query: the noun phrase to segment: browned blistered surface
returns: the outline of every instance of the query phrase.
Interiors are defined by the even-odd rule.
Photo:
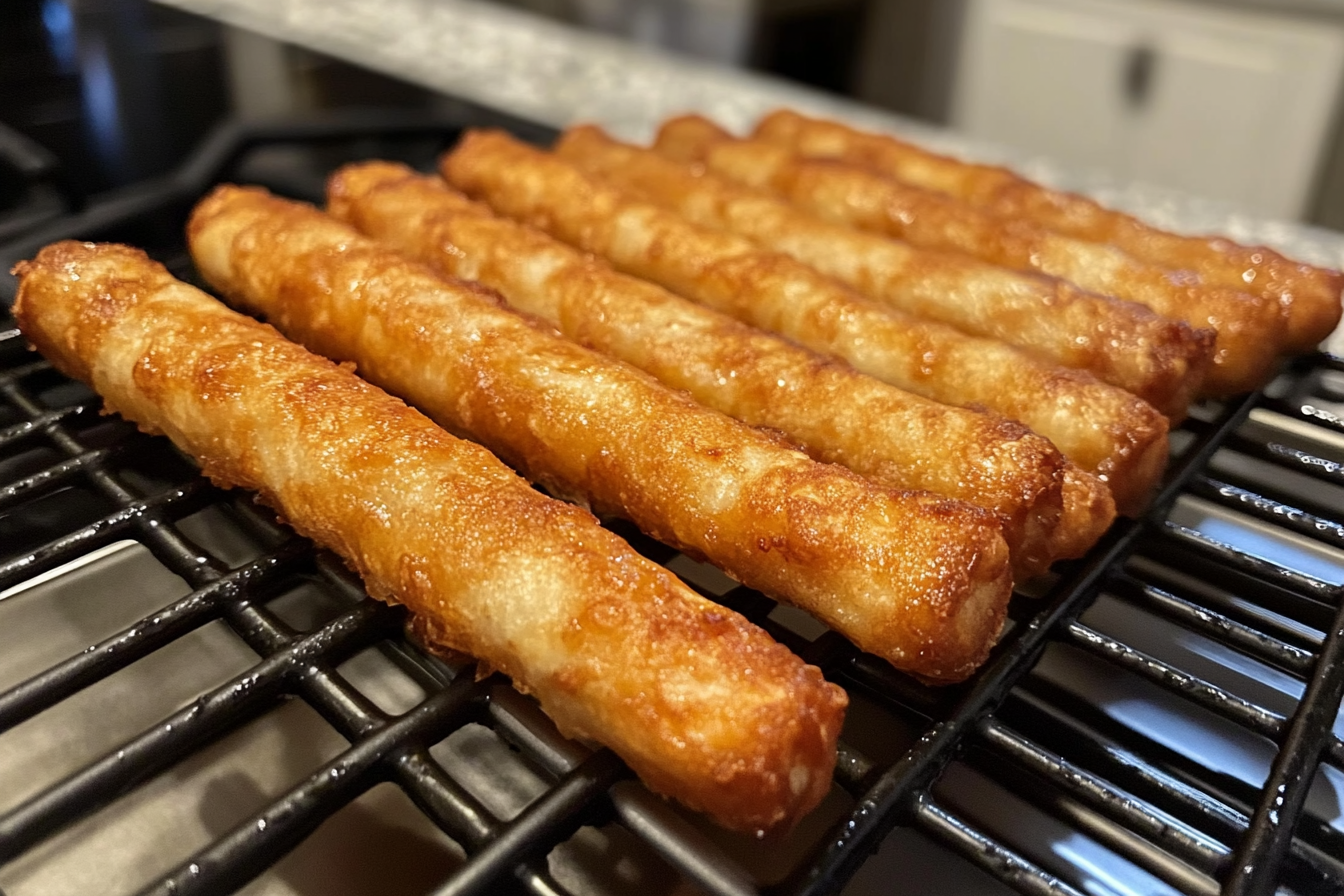
[[[1087,290],[1143,304],[1160,314],[1217,330],[1213,363],[1205,378],[1203,392],[1214,396],[1256,389],[1268,376],[1286,342],[1286,321],[1278,301],[1222,287],[1201,285],[1196,276],[1141,262],[1116,248],[1059,235],[1029,220],[1002,218],[936,192],[909,186],[888,176],[844,162],[807,159],[786,148],[761,141],[722,139],[691,117],[667,122],[659,136],[659,150],[685,161],[702,161],[711,172],[745,185],[770,190],[824,219],[892,236],[923,248],[962,252],[997,265],[1059,277]]]
[[[600,526],[588,512],[542,496],[483,448],[454,438],[400,401],[172,277],[137,249],[67,242],[51,246],[17,269],[22,279],[16,312],[24,333],[62,371],[90,382],[109,406],[151,432],[167,434],[219,484],[254,489],[297,530],[339,553],[362,576],[371,594],[419,613],[441,644],[470,654],[512,676],[518,688],[535,694],[563,732],[609,744],[654,788],[741,830],[788,826],[828,791],[846,695],[746,620],[698,595]]]
[[[1000,342],[966,336],[940,323],[916,319],[868,300],[788,256],[766,251],[742,237],[700,227],[673,213],[632,198],[617,189],[592,180],[565,161],[525,145],[500,132],[472,132],[440,163],[447,180],[510,216],[531,223],[576,246],[603,255],[619,269],[653,281],[722,312],[783,335],[821,353],[844,358],[860,370],[899,387],[951,405],[981,405],[1024,423],[1053,441],[1069,459],[1106,480],[1122,513],[1140,509],[1166,461],[1167,420],[1148,404],[1083,372],[1045,365]]]
[[[1094,546],[1097,540],[1114,519],[1117,509],[1112,490],[1098,477],[1083,470],[1070,462],[1063,470],[1064,479],[1062,492],[1063,508],[1059,524],[1054,531],[1051,542],[1051,553],[1058,557],[1080,557]]]
[[[900,667],[933,679],[962,679],[983,660],[999,629],[1011,586],[1008,554],[996,516],[975,506],[923,493],[888,490],[838,466],[817,463],[777,438],[704,407],[625,364],[568,341],[542,322],[506,309],[498,295],[478,285],[445,279],[307,205],[277,199],[260,190],[223,186],[201,202],[188,225],[192,253],[202,274],[228,294],[327,356],[356,361],[362,375],[405,396],[449,427],[470,434],[536,481],[632,520],[655,537],[713,562],[739,580],[808,610],[861,646]]]
[[[964,254],[921,249],[885,237],[822,220],[764,192],[743,187],[649,151],[616,142],[594,126],[569,129],[556,145],[555,152],[585,171],[681,214],[695,223],[739,233],[842,280],[865,295],[917,316],[939,320],[969,334],[1008,342],[1049,363],[1087,370],[1102,380],[1138,395],[1175,422],[1183,418],[1212,358],[1214,333],[1159,315],[1141,305],[1085,292],[1064,281],[983,263]]]
[[[868,167],[911,185],[945,193],[1000,216],[1026,218],[1056,232],[1088,241],[1113,245],[1141,260],[1171,269],[1193,272],[1205,283],[1253,293],[1280,302],[1288,314],[1287,351],[1308,351],[1332,332],[1340,319],[1344,274],[1291,260],[1266,247],[1247,247],[1223,238],[1182,236],[1155,228],[1129,215],[1105,208],[1087,197],[1043,187],[1001,167],[962,162],[885,135],[864,133],[837,122],[808,118],[788,109],[764,117],[754,135],[765,141],[792,148],[806,157],[838,160]]]
[[[929,490],[995,510],[1002,518],[1016,573],[1024,578],[1043,571],[1054,558],[1050,541],[1060,513],[1063,457],[1048,441],[1015,422],[922,399],[674,295],[653,284],[617,273],[600,261],[521,224],[495,217],[488,207],[470,201],[440,180],[392,163],[371,162],[348,166],[333,176],[328,187],[328,212],[366,233],[448,273],[498,289],[516,308],[545,318],[571,338],[642,368],[670,387],[685,390],[701,402],[754,425],[770,427],[801,443],[816,458],[845,465],[888,486]]]

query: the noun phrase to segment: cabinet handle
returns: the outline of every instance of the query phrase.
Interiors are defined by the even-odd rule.
[[[1124,96],[1130,108],[1136,111],[1146,105],[1150,96],[1157,62],[1157,53],[1149,44],[1141,44],[1130,49],[1126,60],[1123,81]]]

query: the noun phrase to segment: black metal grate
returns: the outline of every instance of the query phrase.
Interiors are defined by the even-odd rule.
[[[222,621],[259,659],[156,723],[0,813],[0,869],[287,701],[303,701],[348,744],[145,887],[144,893],[231,893],[273,865],[330,817],[378,784],[394,783],[464,856],[435,893],[568,892],[547,857],[585,826],[618,826],[692,885],[712,894],[837,892],[896,827],[912,828],[1022,894],[1105,892],[1096,870],[1051,846],[1059,841],[1004,822],[964,782],[987,782],[995,794],[1043,819],[1033,830],[1067,829],[1118,859],[1118,866],[1181,892],[1326,894],[1344,891],[1344,827],[1304,806],[1323,765],[1344,770],[1344,744],[1334,732],[1344,683],[1344,627],[1339,586],[1182,521],[1173,508],[1188,500],[1330,551],[1344,546],[1344,465],[1313,445],[1311,433],[1344,434],[1330,407],[1343,399],[1344,360],[1323,356],[1297,362],[1266,392],[1223,406],[1202,406],[1180,432],[1168,479],[1145,520],[1119,523],[1086,559],[1061,566],[1042,598],[1015,597],[1009,631],[980,675],[955,689],[927,689],[826,632],[815,637],[756,592],[700,581],[713,596],[744,613],[849,690],[856,705],[842,742],[835,794],[777,873],[762,872],[776,844],[754,845],[710,831],[645,791],[614,756],[563,740],[533,704],[495,677],[484,680],[423,654],[402,637],[403,614],[367,599],[341,563],[276,525],[244,495],[216,490],[165,442],[96,416],[98,400],[25,351],[13,325],[0,325],[0,627],[8,590],[130,538],[186,583],[190,593],[0,692],[0,744],[6,733],[205,625]],[[457,134],[458,123],[362,116],[268,129],[225,128],[177,173],[92,205],[0,250],[4,266],[59,237],[134,240],[191,280],[180,226],[191,201],[220,179],[252,180],[313,200],[323,172],[346,158],[393,154],[425,165]],[[1236,730],[1269,757],[1263,782],[1211,768],[1122,718],[1073,679],[1123,682],[1195,724]],[[472,724],[484,726],[515,750],[546,784],[515,816],[490,807],[434,755],[435,745]],[[374,647],[424,690],[424,697],[404,712],[385,711],[341,671],[343,662]],[[1292,683],[1283,699],[1262,699],[1165,649],[1190,638]],[[294,624],[276,606],[299,585],[323,592],[333,609],[313,626]],[[212,545],[191,520],[215,512],[249,547],[244,558]],[[625,525],[611,524],[641,552],[695,578],[695,566]],[[1135,618],[1166,634],[1146,642]],[[526,137],[546,132],[511,122]]]
[[[67,199],[63,185],[59,183],[60,168],[55,155],[0,121],[0,242],[15,238],[27,230],[58,216],[66,209]]]

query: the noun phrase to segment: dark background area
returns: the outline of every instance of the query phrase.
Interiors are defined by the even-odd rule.
[[[238,111],[228,29],[215,22],[142,0],[8,0],[0,29],[0,122],[6,159],[0,166],[0,208],[11,209],[22,202],[34,172],[45,161],[44,175],[67,201],[77,205],[88,197],[163,172],[177,163],[221,118]],[[891,108],[936,121],[942,113],[938,97],[922,87],[930,45],[912,36],[926,33],[933,3],[884,4],[863,0],[763,4],[754,20],[745,60],[749,67],[840,94],[859,95]],[[296,48],[285,47],[282,54],[290,80],[283,105],[293,111],[347,107],[437,108],[445,100],[426,90]],[[876,33],[908,35],[902,52],[866,53],[865,44]]]

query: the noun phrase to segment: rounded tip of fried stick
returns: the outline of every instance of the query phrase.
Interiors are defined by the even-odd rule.
[[[552,146],[552,151],[559,153],[561,146],[577,143],[581,145],[592,141],[607,142],[613,139],[603,127],[594,123],[581,123],[567,127],[561,132]]]
[[[1056,551],[1057,530],[1070,515],[1063,487],[1065,470],[1071,466],[1051,442],[1020,423],[987,411],[958,409],[961,413],[972,414],[978,425],[975,436],[963,430],[953,442],[939,448],[945,455],[958,457],[958,468],[965,471],[966,484],[975,494],[985,496],[981,504],[997,512],[1002,520],[1005,537],[1012,550],[1013,571],[1015,579],[1024,580],[1044,572],[1054,561],[1063,558]],[[881,480],[885,474],[881,469],[866,473]]]
[[[605,149],[618,144],[602,127],[592,124],[583,124],[570,127],[561,132],[552,147],[552,152],[559,157],[571,161],[583,157],[594,149]]]
[[[734,830],[781,837],[830,792],[835,750],[849,698],[842,689],[825,681],[816,667],[803,665],[783,646],[758,637],[760,632],[735,613],[710,611],[703,616],[705,623],[687,627],[674,611],[649,620],[641,637],[610,645],[613,659],[624,664],[658,663],[659,643],[676,643],[692,654],[729,657],[737,665],[732,675],[710,677],[686,665],[684,670],[667,670],[664,687],[623,693],[617,674],[609,698],[633,707],[651,742],[677,749],[679,767],[671,767],[655,755],[647,757],[623,751],[622,757],[653,792],[668,795]],[[416,614],[412,621],[414,635],[434,651],[452,650],[452,641],[431,616]],[[552,715],[563,736],[607,742],[602,733],[565,723],[578,715],[563,707],[564,696],[552,693]],[[594,615],[581,621],[591,631],[618,635],[625,622],[617,611],[606,607],[607,619]],[[677,694],[720,694],[723,711],[711,720],[698,710],[695,698],[677,700]],[[738,692],[759,693],[763,682],[771,682],[782,691],[776,701],[741,701]]]
[[[1090,344],[1077,346],[1078,360],[1071,364],[1052,358],[1042,359],[1088,370],[1102,380],[1126,390],[1154,407],[1176,425],[1187,417],[1189,404],[1202,394],[1215,359],[1216,331],[1161,314],[1139,303],[1096,295],[1060,278],[1024,273],[1053,294],[1056,307],[1069,308],[1081,317],[1085,309],[1097,308],[1091,321]],[[1114,318],[1098,313],[1103,309],[1116,311]]]
[[[797,131],[808,119],[795,110],[786,107],[772,110],[761,117],[752,132],[754,136],[766,133],[778,133],[785,134]]]
[[[1081,558],[1090,550],[1112,524],[1117,515],[1116,502],[1110,489],[1097,477],[1072,464],[1064,472],[1064,510],[1058,527],[1054,531],[1050,547],[1056,560]]]
[[[1288,319],[1285,348],[1291,352],[1306,352],[1315,350],[1338,326],[1344,313],[1344,307],[1341,303],[1341,293],[1344,289],[1344,273],[1291,261],[1272,251],[1258,246],[1252,253],[1252,257],[1266,257],[1270,281],[1288,279],[1284,274],[1290,272],[1296,275],[1292,283],[1281,283],[1268,287],[1277,291]]]
[[[1213,358],[1199,394],[1204,397],[1224,397],[1255,390],[1273,374],[1279,361],[1288,329],[1289,322],[1280,304],[1271,298],[1217,288],[1191,292],[1187,297],[1181,317],[1197,325],[1216,329]],[[1163,313],[1175,313],[1176,308],[1163,308]],[[1179,275],[1171,274],[1170,278],[1177,279]]]
[[[1307,308],[1290,314],[1287,350],[1291,352],[1307,352],[1316,350],[1324,340],[1334,332],[1341,320],[1341,301],[1337,286],[1333,300],[1327,299],[1318,300],[1310,303],[1303,301],[1295,303],[1298,309]],[[1340,280],[1344,280],[1344,276],[1331,271]]]
[[[507,146],[516,144],[525,145],[511,134],[499,128],[469,128],[462,133],[455,146],[440,156],[440,167],[447,160],[464,151],[477,146]]]
[[[143,250],[119,244],[98,244],[67,240],[44,246],[33,259],[19,262],[12,271],[20,280],[13,312],[21,324],[39,311],[28,306],[47,290],[69,281],[124,282],[125,288],[99,291],[94,302],[57,304],[41,310],[46,317],[61,320],[59,325],[23,328],[27,340],[64,374],[88,382],[90,378],[88,359],[102,335],[134,301],[136,296],[161,288],[175,281],[163,267],[152,262]]]
[[[863,587],[870,593],[849,607],[831,607],[830,625],[840,624],[856,645],[928,683],[954,683],[966,679],[985,661],[1002,628],[1012,584],[1010,556],[993,513],[976,508],[974,518],[967,518],[965,503],[932,495],[923,495],[921,517],[938,521],[923,527],[916,541],[875,543],[863,548],[870,562],[895,569],[906,555],[918,554],[926,566],[912,574],[920,598],[911,602],[873,582]],[[808,503],[817,502],[843,507],[857,529],[871,530],[872,514],[888,512],[834,488],[826,488],[783,509],[788,515],[806,514]],[[814,562],[837,568],[849,564],[844,556],[813,557]],[[804,544],[782,544],[761,549],[791,551],[808,550]],[[913,573],[909,571],[899,574],[903,582]]]
[[[1102,394],[1116,402],[1121,410],[1106,420],[1090,420],[1081,415],[1068,384],[1086,376],[1078,371],[1056,368],[1051,385],[1060,389],[1060,400],[1055,404],[1053,418],[1042,421],[1041,428],[1054,431],[1058,440],[1068,439],[1081,450],[1064,454],[1079,468],[1078,473],[1095,477],[1109,492],[1114,502],[1114,511],[1123,516],[1136,517],[1145,509],[1167,463],[1170,451],[1168,419],[1146,402],[1121,390],[1106,387]],[[1104,447],[1105,453],[1089,454],[1080,449]],[[1074,483],[1074,501],[1087,492]],[[1087,438],[1104,433],[1105,439]],[[1084,501],[1083,506],[1095,505],[1095,501]],[[1066,497],[1069,491],[1066,471]]]
[[[659,153],[671,159],[685,163],[697,163],[703,160],[704,146],[720,141],[731,139],[733,135],[709,119],[697,114],[688,114],[668,119],[659,129],[655,139],[655,144]]]
[[[401,163],[377,160],[350,163],[342,166],[328,176],[326,193],[328,211],[344,221],[355,206],[353,199],[383,186],[397,183],[419,176],[412,168]]]
[[[220,214],[223,210],[247,204],[255,205],[269,198],[269,192],[259,187],[240,186],[226,183],[217,186],[198,202],[188,218],[186,233],[198,266],[207,265],[211,269],[210,281],[213,287],[228,296],[237,294],[238,284],[233,268],[231,253],[222,250],[233,242],[234,236],[245,228],[248,222],[245,217],[234,215],[225,217]],[[199,238],[207,226],[215,229],[217,238],[205,242]],[[222,217],[222,226],[230,229],[227,233],[220,231]]]
[[[939,593],[929,591],[927,610],[938,617],[937,636],[928,640],[917,664],[911,664],[916,674],[925,680],[935,683],[952,683],[965,680],[986,660],[1001,631],[1006,614],[1007,604],[1000,590],[1004,583],[1011,588],[1007,549],[1001,538],[987,538],[982,536],[957,546],[945,560],[963,573],[965,579],[955,587],[956,594],[945,601]],[[892,627],[904,627],[905,621],[892,617]]]

